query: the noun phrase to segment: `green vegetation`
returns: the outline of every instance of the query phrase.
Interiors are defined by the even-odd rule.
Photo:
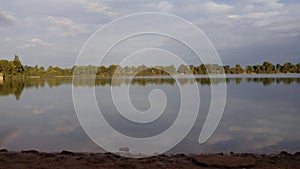
[[[13,61],[4,60],[0,60],[0,73],[4,74],[3,75],[3,76],[10,75],[22,75],[24,71],[24,68],[18,56],[16,55],[14,59],[13,60]]]
[[[224,66],[220,66],[216,64],[202,64],[198,66],[194,65],[186,65],[182,64],[176,69],[175,65],[165,66],[160,66],[148,67],[144,65],[138,66],[129,66],[121,67],[120,65],[100,66],[94,66],[90,65],[86,66],[74,66],[71,68],[64,68],[49,66],[46,70],[44,67],[34,66],[23,66],[17,54],[12,61],[4,60],[0,60],[0,73],[2,73],[4,77],[39,77],[46,77],[69,76],[73,76],[73,72],[75,76],[91,76],[96,74],[97,76],[110,77],[114,75],[119,76],[133,76],[131,75],[140,76],[167,76],[171,74],[178,74],[182,75],[187,74],[204,75],[209,73],[214,74],[226,73],[227,74],[269,74],[292,73],[300,73],[300,62],[295,65],[289,62],[282,64],[284,65],[278,64],[274,65],[271,63],[266,61],[261,65],[247,66],[243,68],[242,66],[238,64],[232,67],[228,65]]]

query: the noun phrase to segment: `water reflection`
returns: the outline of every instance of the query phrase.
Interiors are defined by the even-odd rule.
[[[228,87],[225,111],[220,124],[213,136],[205,144],[199,144],[197,141],[210,104],[210,84],[215,85],[225,82],[220,79],[199,78],[195,80],[181,77],[177,81],[186,87],[194,83],[198,84],[201,94],[201,102],[199,114],[194,127],[186,138],[169,153],[200,153],[223,152],[257,152],[270,153],[283,150],[291,152],[300,151],[300,134],[297,129],[299,127],[300,113],[299,95],[300,91],[300,78],[285,78],[281,77],[263,78],[227,78],[226,82]],[[72,79],[56,78],[58,79],[30,79],[9,81],[5,80],[0,86],[0,138],[0,148],[6,148],[12,150],[34,149],[51,152],[65,149],[73,151],[103,151],[95,145],[83,131],[78,121],[73,107],[72,94]],[[136,126],[119,117],[111,99],[108,95],[110,91],[111,79],[106,79],[96,79],[96,90],[98,102],[102,106],[105,117],[113,123],[113,127],[126,135],[138,137],[145,137],[157,134],[169,127],[176,117],[179,108],[180,96],[174,79],[144,78],[136,78],[131,82],[127,79],[120,78],[115,87],[124,87],[124,84],[130,84],[130,92],[132,104],[139,110],[143,111],[149,108],[149,92],[155,88],[164,90],[168,99],[166,111],[153,127],[151,124]],[[84,98],[84,91],[90,89],[95,83],[90,79],[76,79],[74,86],[82,89]]]
[[[74,79],[74,83],[72,78],[57,78],[45,79],[41,78],[33,79],[16,79],[12,80],[8,79],[0,83],[0,96],[14,95],[17,100],[20,98],[24,89],[44,87],[46,85],[50,87],[57,87],[63,85],[71,85],[73,81],[74,87],[81,87],[106,86],[106,85],[110,86],[133,85],[141,86],[152,85],[175,85],[176,81],[175,79],[169,77],[159,78],[148,77],[146,78],[140,78],[138,77],[131,80],[128,78],[119,78],[115,79],[113,84],[111,78],[99,78],[95,79],[88,78]],[[300,78],[287,78],[283,77],[277,78],[269,78],[258,77],[256,78],[226,78],[225,81],[227,83],[232,83],[239,84],[243,82],[243,81],[248,82],[262,83],[265,86],[275,83],[282,83],[287,84],[296,83],[300,84]],[[220,78],[197,78],[193,79],[191,78],[179,77],[178,80],[179,84],[182,85],[197,83],[203,86],[208,86],[212,84],[224,83],[224,80]]]

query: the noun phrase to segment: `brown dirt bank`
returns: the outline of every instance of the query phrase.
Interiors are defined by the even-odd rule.
[[[42,153],[34,150],[18,152],[9,152],[5,150],[0,150],[0,169],[67,169],[91,169],[102,168],[106,169],[110,168],[117,169],[124,169],[128,168],[132,169],[169,168],[174,169],[178,168],[187,169],[218,169],[223,168],[227,169],[232,168],[237,169],[241,168],[268,169],[300,169],[300,153],[291,154],[284,152],[278,154],[270,155],[248,154],[232,154],[228,155],[218,154],[184,155],[185,154],[169,155],[162,155],[151,157],[138,159],[121,157],[117,155],[109,153],[76,153],[65,151],[58,153]]]

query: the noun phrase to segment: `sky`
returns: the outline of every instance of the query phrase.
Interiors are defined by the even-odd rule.
[[[16,53],[19,56],[23,64],[30,65],[70,67],[74,65],[81,49],[91,35],[100,28],[110,22],[120,17],[139,12],[162,12],[172,14],[178,16],[187,20],[195,25],[204,32],[213,44],[218,52],[223,64],[236,65],[234,64],[249,65],[260,64],[264,61],[267,60],[273,63],[282,63],[287,62],[300,63],[300,1],[292,0],[191,0],[180,1],[178,0],[146,0],[142,1],[138,0],[51,0],[0,0],[0,43],[1,47],[0,54],[0,59],[7,59],[11,60]],[[175,48],[179,51],[185,51],[167,40],[160,39],[159,41],[152,40],[158,45],[154,47],[166,49]],[[146,48],[151,37],[148,36],[131,43],[130,45],[141,45]],[[113,54],[110,58],[117,58],[126,53],[121,50]],[[189,56],[189,52],[181,52],[183,58]],[[190,59],[189,64],[198,64],[198,62]],[[116,59],[108,59],[108,63],[115,63]],[[151,53],[143,56],[151,59]],[[122,30],[131,29],[129,24]],[[157,25],[165,25],[158,21]],[[143,21],[137,19],[136,22]],[[157,50],[153,53],[157,54]],[[126,49],[129,47],[122,47]],[[158,37],[152,37],[154,39]]]

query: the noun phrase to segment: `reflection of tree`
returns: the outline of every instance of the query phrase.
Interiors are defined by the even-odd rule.
[[[6,81],[8,80],[4,81],[4,82],[0,84],[0,96],[16,95],[15,96],[18,101],[20,97],[24,88],[24,83],[23,83],[20,81]]]
[[[294,81],[291,79],[284,79],[283,82],[285,84],[290,84]]]
[[[46,85],[50,87],[56,87],[62,85],[72,85],[76,87],[84,86],[82,87],[104,86],[108,86],[135,85],[139,86],[154,85],[175,85],[178,81],[179,85],[185,85],[192,84],[196,83],[202,86],[214,84],[225,83],[231,83],[240,84],[243,78],[228,78],[224,79],[220,78],[198,78],[194,79],[186,77],[181,77],[176,80],[170,76],[169,76],[159,78],[155,77],[148,77],[146,78],[136,77],[132,79],[128,78],[123,78],[119,77],[114,79],[106,77],[93,79],[94,78],[74,78],[76,79],[68,78],[55,78],[45,79],[41,78],[31,79],[6,79],[0,83],[0,96],[16,95],[15,96],[17,100],[21,97],[23,90],[29,88],[38,88],[43,87]],[[300,78],[244,78],[244,82],[251,83],[262,83],[265,87],[275,82],[279,84],[280,83],[288,85],[292,83],[296,83],[300,84]]]
[[[3,81],[0,85],[0,96],[16,95],[15,96],[18,101],[24,89],[29,88],[35,88],[44,87],[46,82],[45,81],[47,80],[38,78],[36,79],[26,79],[20,78],[22,79],[7,79]],[[62,84],[64,83],[61,83],[58,85]],[[68,84],[71,84],[71,80],[70,83]]]
[[[242,80],[242,78],[236,78],[235,80],[236,84],[240,84]]]
[[[274,83],[275,79],[273,78],[266,78],[263,82],[264,86],[267,86],[273,83]]]
[[[112,82],[112,78],[106,77],[93,79],[91,78],[82,78],[74,79],[73,84],[75,87],[80,86],[90,86],[88,87],[97,86],[103,86],[107,85],[111,86],[132,85],[143,85],[141,86],[150,85],[161,85],[165,84],[170,85],[174,85],[176,82],[176,80],[170,76],[169,76],[159,78],[155,77],[136,77],[132,79],[124,77],[125,78],[119,77],[115,78]],[[240,84],[243,79],[249,83],[261,83],[265,86],[269,85],[275,82],[280,83],[289,84],[293,82],[296,82],[300,84],[300,78],[225,78],[227,79],[219,78],[197,78],[195,79],[187,77],[181,77],[177,79],[180,85],[185,85],[190,84],[197,83],[201,85],[207,85],[223,83],[228,83],[232,82],[236,84]],[[63,79],[55,79],[56,85],[65,84],[72,84],[72,78],[63,80]],[[54,80],[49,80],[45,82],[49,83],[48,84]]]
[[[300,78],[246,78],[246,81],[249,82],[263,83],[264,86],[267,86],[275,82],[278,84],[281,83],[287,84],[287,85],[292,83],[295,82],[300,84]]]

